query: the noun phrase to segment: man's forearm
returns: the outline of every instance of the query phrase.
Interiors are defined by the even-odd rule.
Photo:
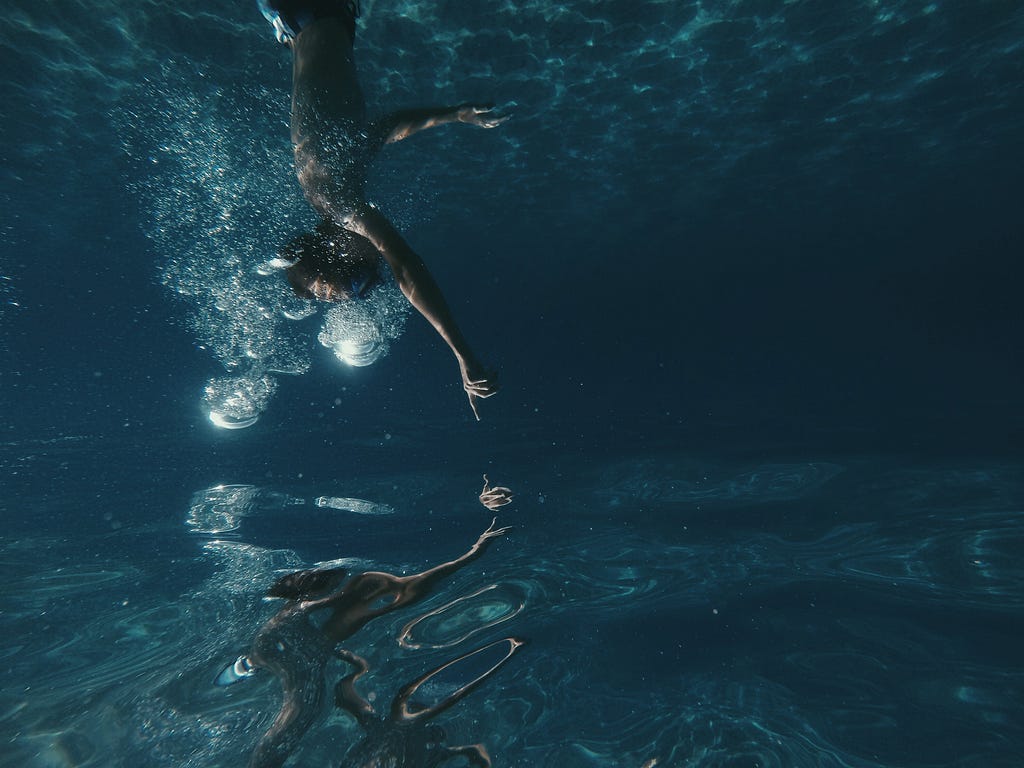
[[[461,106],[449,106],[447,107],[436,107],[402,110],[393,114],[388,120],[390,128],[384,143],[393,143],[404,139],[422,130],[453,122],[459,121]]]
[[[454,318],[440,288],[422,260],[380,212],[370,206],[351,220],[348,226],[369,239],[383,256],[395,277],[399,287],[410,303],[434,328],[451,349],[461,365],[472,363],[473,355]]]
[[[437,283],[420,258],[414,254],[411,260],[405,264],[405,280],[399,282],[408,300],[433,327],[450,348],[461,364],[469,361],[472,354]]]

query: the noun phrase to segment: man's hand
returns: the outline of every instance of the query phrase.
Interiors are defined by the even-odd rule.
[[[463,385],[468,397],[471,408],[477,421],[481,420],[475,403],[478,398],[488,398],[495,394],[499,388],[496,372],[486,370],[479,363],[460,365],[462,375]]]
[[[488,509],[493,511],[500,507],[511,503],[512,499],[512,492],[509,488],[501,486],[491,487],[488,478],[484,474],[484,486],[479,497],[481,503]]]
[[[457,119],[461,122],[487,129],[494,128],[500,125],[509,119],[510,115],[502,115],[495,112],[494,105],[467,105],[459,105],[457,112]]]

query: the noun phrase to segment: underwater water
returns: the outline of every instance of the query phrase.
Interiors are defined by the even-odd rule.
[[[526,643],[465,699],[435,717],[449,745],[483,744],[497,766],[1016,766],[1024,764],[1024,460],[1021,178],[1024,167],[1024,16],[1020,3],[895,0],[526,0],[518,2],[363,0],[355,53],[371,113],[420,104],[494,103],[513,117],[492,132],[445,126],[386,148],[372,170],[368,193],[428,263],[478,354],[501,371],[502,390],[472,417],[449,353],[388,280],[371,300],[323,309],[293,296],[272,262],[280,245],[315,222],[295,180],[288,132],[290,60],[252,1],[11,0],[0,26],[0,236],[0,632],[0,766],[243,766],[281,709],[281,686],[266,669],[226,687],[214,683],[283,604],[263,596],[279,576],[317,566],[410,575],[460,556],[496,518],[511,529],[417,602],[371,622],[343,642],[369,664],[356,688],[382,713],[405,684],[464,654],[510,636]],[[365,730],[339,706],[323,706],[287,765],[349,765]],[[425,683],[417,694],[438,702],[494,660],[487,653]],[[516,498],[493,514],[477,502],[484,473]],[[332,657],[322,676],[328,696],[353,665]]]

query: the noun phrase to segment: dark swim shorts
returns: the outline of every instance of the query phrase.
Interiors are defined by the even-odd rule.
[[[355,38],[356,19],[359,15],[359,0],[258,0],[260,9],[264,16],[273,25],[278,41],[286,43],[298,36],[302,29],[317,20],[327,18],[338,18],[344,22],[353,42]]]

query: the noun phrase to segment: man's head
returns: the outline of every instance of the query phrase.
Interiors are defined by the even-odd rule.
[[[286,268],[287,279],[297,295],[304,298],[335,302],[361,297],[380,281],[379,268],[379,253],[370,241],[325,219],[318,224],[314,231],[293,238],[279,252],[280,258],[292,264]]]

